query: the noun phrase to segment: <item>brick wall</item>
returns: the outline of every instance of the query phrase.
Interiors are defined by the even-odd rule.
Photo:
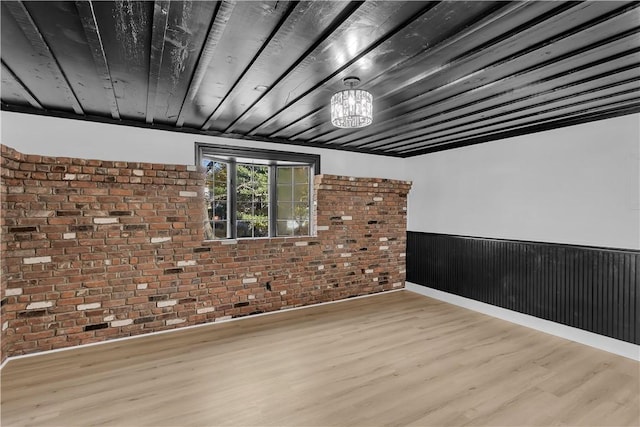
[[[405,285],[406,199],[411,183],[400,181],[323,175],[315,178],[317,237],[221,241],[203,241],[203,174],[188,166],[119,162],[25,155],[2,145],[2,268],[2,357],[85,344],[118,337],[123,337],[389,290]]]
[[[7,357],[9,340],[7,339],[8,321],[5,316],[7,299],[6,294],[8,275],[8,270],[6,261],[8,258],[8,234],[6,231],[6,214],[8,210],[8,203],[6,199],[7,193],[6,182],[14,177],[15,169],[19,168],[19,163],[11,158],[5,158],[4,154],[5,150],[4,146],[0,146],[1,151],[0,164],[0,363],[4,361]]]

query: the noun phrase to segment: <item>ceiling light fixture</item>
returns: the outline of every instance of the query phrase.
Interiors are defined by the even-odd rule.
[[[334,126],[341,128],[360,128],[370,125],[372,122],[373,104],[372,106],[373,96],[367,91],[353,88],[359,84],[360,79],[356,77],[347,77],[342,82],[350,88],[336,93],[331,97],[331,121]]]

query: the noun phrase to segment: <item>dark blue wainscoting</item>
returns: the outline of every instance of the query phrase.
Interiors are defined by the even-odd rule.
[[[407,240],[407,281],[457,295],[640,345],[640,251],[471,237],[408,231]]]

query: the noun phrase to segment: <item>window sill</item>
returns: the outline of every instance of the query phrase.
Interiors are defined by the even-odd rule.
[[[301,242],[317,241],[319,236],[289,236],[269,237],[247,238],[225,239],[221,239],[203,240],[202,245],[212,245],[216,244],[225,245],[235,245],[239,243],[251,242],[278,241],[297,240]],[[299,246],[304,246],[302,245],[296,245]]]

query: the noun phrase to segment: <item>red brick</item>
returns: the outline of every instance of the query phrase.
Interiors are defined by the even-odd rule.
[[[400,181],[343,177],[324,175],[315,178],[316,224],[331,226],[316,237],[241,240],[233,245],[202,241],[202,199],[176,197],[183,190],[202,192],[203,176],[201,172],[187,172],[185,166],[29,156],[31,163],[24,163],[24,156],[2,145],[2,183],[0,190],[5,198],[1,217],[3,226],[37,226],[39,230],[33,233],[3,233],[2,242],[3,287],[22,287],[23,295],[9,298],[2,319],[12,319],[10,328],[2,334],[2,357],[104,340],[111,337],[133,335],[201,323],[225,315],[274,310],[391,289],[394,283],[404,281],[404,259],[399,257],[405,250],[406,196],[411,185]],[[84,325],[103,323],[107,314],[144,321],[121,328],[107,328],[84,332]],[[31,300],[52,300],[55,304],[37,317],[25,319],[15,318]],[[118,216],[120,223],[106,226],[93,224],[93,217],[109,217],[113,211],[132,211],[130,216]],[[51,264],[22,265],[22,257],[35,256],[54,256]],[[165,294],[181,302],[161,309],[149,297]],[[183,267],[181,273],[165,275],[165,270],[176,269],[178,260],[196,260],[196,265]],[[77,304],[101,302],[101,309],[76,311]],[[182,325],[165,327],[163,318],[189,318]],[[78,215],[54,217],[42,212],[78,211]],[[150,244],[150,237],[171,236],[171,241],[160,244]],[[76,181],[62,181],[59,176],[63,173],[77,173]],[[383,243],[389,250],[379,252],[380,236],[395,239]],[[207,306],[216,308],[214,312],[198,315],[196,309]],[[133,168],[145,170],[144,178],[132,175]],[[77,233],[73,239],[63,239],[63,233]],[[248,277],[258,278],[257,283],[242,283]],[[7,195],[7,186],[20,190]],[[308,242],[310,246],[295,246],[295,242]],[[383,195],[383,201],[372,202],[377,195]],[[130,178],[141,178],[139,183],[129,183]],[[363,275],[364,269],[373,269],[374,273]],[[58,335],[48,337],[49,328]],[[340,253],[352,253],[344,259]]]

